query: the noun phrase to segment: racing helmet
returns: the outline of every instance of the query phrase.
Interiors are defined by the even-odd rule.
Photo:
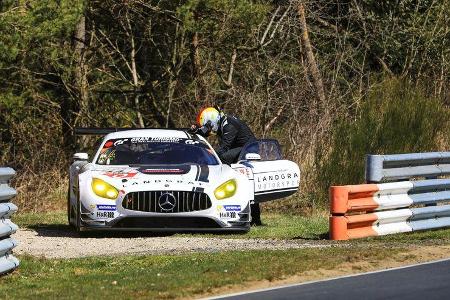
[[[218,108],[212,107],[207,107],[200,111],[200,112],[197,117],[197,124],[202,127],[203,126],[207,127],[212,133],[216,133],[218,130],[220,118],[224,115],[223,114]]]

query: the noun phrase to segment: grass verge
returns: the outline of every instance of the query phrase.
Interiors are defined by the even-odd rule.
[[[264,280],[273,281],[304,272],[318,269],[331,270],[345,263],[363,261],[376,262],[396,255],[404,249],[400,248],[388,249],[384,247],[363,247],[355,246],[350,249],[345,247],[334,247],[280,251],[239,251],[216,253],[192,254],[187,255],[100,257],[64,260],[35,258],[28,256],[21,256],[21,267],[11,275],[0,279],[0,299],[20,299],[32,297],[39,298],[84,299],[119,297],[126,299],[145,298],[165,298],[192,297],[211,292],[220,287],[239,284],[244,282]]]

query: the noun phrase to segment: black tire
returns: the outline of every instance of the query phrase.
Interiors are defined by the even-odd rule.
[[[74,211],[72,205],[71,207],[70,196],[70,191],[69,189],[67,199],[67,212],[69,228],[70,226],[73,229],[75,229],[75,225],[71,222],[71,219],[74,219]],[[70,186],[69,188],[70,189]]]
[[[78,192],[77,199],[76,216],[76,230],[79,234],[81,231],[81,206],[79,198],[79,194]]]
[[[70,185],[69,183],[69,187],[67,195],[67,213],[68,223],[70,227],[71,225],[71,213],[70,196]]]

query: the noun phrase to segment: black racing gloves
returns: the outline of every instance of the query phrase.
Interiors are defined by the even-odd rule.
[[[209,121],[203,126],[199,127],[196,125],[191,125],[190,130],[188,130],[192,133],[199,134],[205,137],[206,137],[210,134],[212,129],[212,125],[210,121]]]

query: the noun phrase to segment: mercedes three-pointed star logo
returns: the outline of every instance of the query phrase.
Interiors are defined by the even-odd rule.
[[[169,192],[162,194],[159,198],[158,203],[160,208],[164,211],[168,211],[173,210],[173,209],[176,205],[176,200],[175,196],[171,193],[167,193]]]

